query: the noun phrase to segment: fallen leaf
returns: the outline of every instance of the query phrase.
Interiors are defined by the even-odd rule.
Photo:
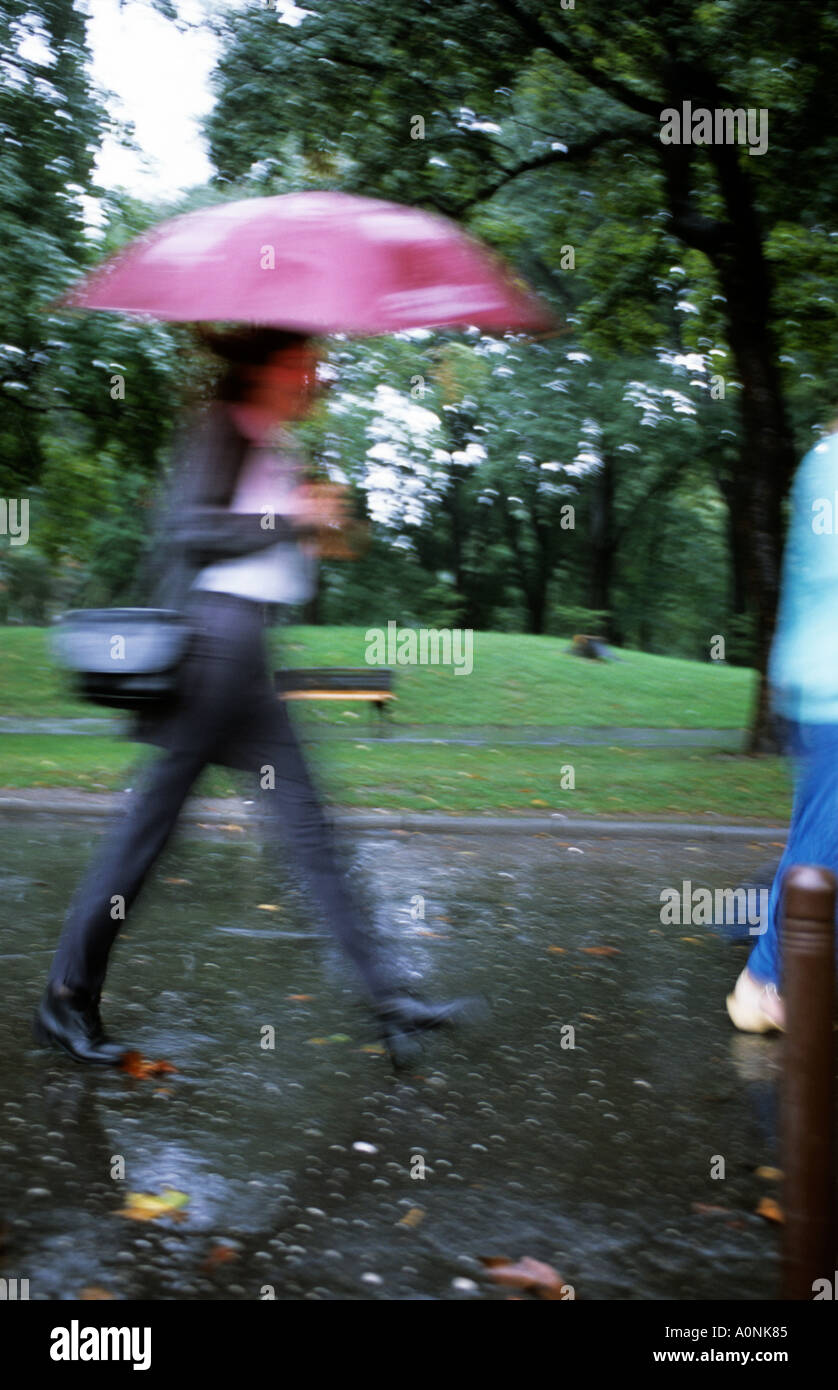
[[[422,936],[427,938],[442,939],[447,939],[447,934],[436,932],[432,930],[424,928],[416,928],[413,934]]]
[[[267,903],[257,905],[257,910],[262,910],[272,912],[277,912],[282,909],[279,905]]]
[[[702,1215],[731,1215],[731,1208],[724,1206],[698,1202],[693,1202],[691,1206],[694,1213]]]
[[[762,1165],[755,1170],[755,1175],[760,1178],[767,1180],[781,1180],[784,1176],[783,1171],[775,1167]]]
[[[555,953],[559,953],[563,954],[566,953],[566,948],[555,946],[549,946],[548,951]]]
[[[408,1210],[404,1217],[399,1220],[398,1225],[407,1227],[412,1229],[418,1226],[424,1219],[425,1213],[423,1209],[417,1207],[413,1207]]]
[[[784,1213],[778,1202],[769,1197],[762,1197],[759,1202],[756,1209],[756,1214],[769,1221],[784,1225],[785,1219]]]
[[[679,938],[681,941],[686,942],[690,944],[704,944],[703,940],[699,938],[686,936]]]
[[[212,1248],[202,1263],[201,1267],[203,1271],[209,1273],[222,1264],[238,1259],[238,1252],[231,1247],[221,1244]]]
[[[115,1214],[139,1221],[154,1220],[163,1217],[170,1217],[177,1220],[183,1220],[185,1215],[182,1210],[190,1201],[189,1195],[166,1186],[161,1194],[136,1193],[132,1192],[127,1194],[127,1205]]]
[[[192,881],[186,878],[172,877],[167,877],[162,881],[171,885],[190,885]]]
[[[313,1000],[315,996],[304,994],[293,994],[286,996],[286,999],[295,1002],[308,1002]]]
[[[523,1257],[514,1262],[505,1257],[481,1257],[481,1262],[486,1266],[488,1277],[498,1283],[529,1290],[546,1300],[561,1300],[567,1285],[555,1269],[547,1264],[528,1257]]]
[[[126,1074],[138,1079],[146,1079],[150,1077],[176,1072],[177,1068],[170,1063],[163,1060],[153,1060],[145,1058],[142,1053],[135,1051],[128,1051],[123,1056],[119,1068]]]
[[[116,1295],[98,1286],[88,1286],[83,1288],[78,1297],[80,1301],[97,1301],[114,1300]]]
[[[590,955],[603,957],[612,956],[622,953],[619,949],[609,946],[594,946],[586,948],[578,948],[583,952]]]
[[[371,1044],[369,1045],[363,1045],[359,1050],[364,1053],[378,1055],[386,1055],[386,1049],[383,1045],[377,1044]]]

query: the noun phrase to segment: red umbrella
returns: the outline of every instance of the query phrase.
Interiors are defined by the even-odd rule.
[[[416,327],[475,325],[487,329],[541,330],[554,326],[549,312],[528,290],[515,284],[495,257],[448,219],[402,205],[335,192],[305,192],[224,203],[164,221],[101,266],[60,301],[66,306],[144,314],[172,321],[244,321],[320,334],[342,332],[371,336]]]

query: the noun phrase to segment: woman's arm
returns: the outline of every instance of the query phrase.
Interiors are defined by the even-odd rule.
[[[169,518],[164,532],[163,543],[181,549],[190,562],[199,566],[260,551],[280,542],[294,542],[307,539],[316,534],[316,528],[305,520],[274,514],[271,527],[264,525],[264,513],[234,513],[223,507],[207,506],[192,506]]]

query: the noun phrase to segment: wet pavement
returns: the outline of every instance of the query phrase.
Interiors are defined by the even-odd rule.
[[[29,1279],[32,1299],[73,1299],[92,1289],[120,1299],[494,1300],[516,1293],[488,1282],[480,1256],[529,1256],[552,1264],[580,1299],[768,1299],[777,1295],[777,1228],[754,1214],[761,1197],[780,1194],[756,1169],[776,1164],[776,1081],[783,1040],[738,1036],[727,1022],[723,1001],[749,950],[739,931],[660,925],[660,891],[683,882],[714,888],[767,878],[772,850],[762,843],[426,834],[356,833],[351,841],[353,881],[406,976],[436,995],[478,992],[489,1000],[489,1018],[449,1035],[434,1035],[415,1071],[394,1075],[343,962],[317,929],[287,871],[246,827],[183,828],[128,922],[113,959],[102,1013],[115,1036],[177,1071],[141,1081],[111,1070],[87,1070],[30,1042],[29,1022],[72,885],[104,827],[103,821],[17,816],[0,821],[3,884],[0,953],[7,1005],[0,1018],[0,1275]],[[170,1187],[189,1201],[160,1220],[129,1219],[130,1193],[158,1194]]]

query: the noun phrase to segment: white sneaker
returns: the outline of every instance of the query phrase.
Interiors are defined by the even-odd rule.
[[[727,996],[726,1003],[728,1014],[735,1027],[741,1031],[752,1033],[765,1033],[771,1031],[784,1031],[784,1006],[776,985],[758,982],[746,968],[740,974],[733,992]]]

